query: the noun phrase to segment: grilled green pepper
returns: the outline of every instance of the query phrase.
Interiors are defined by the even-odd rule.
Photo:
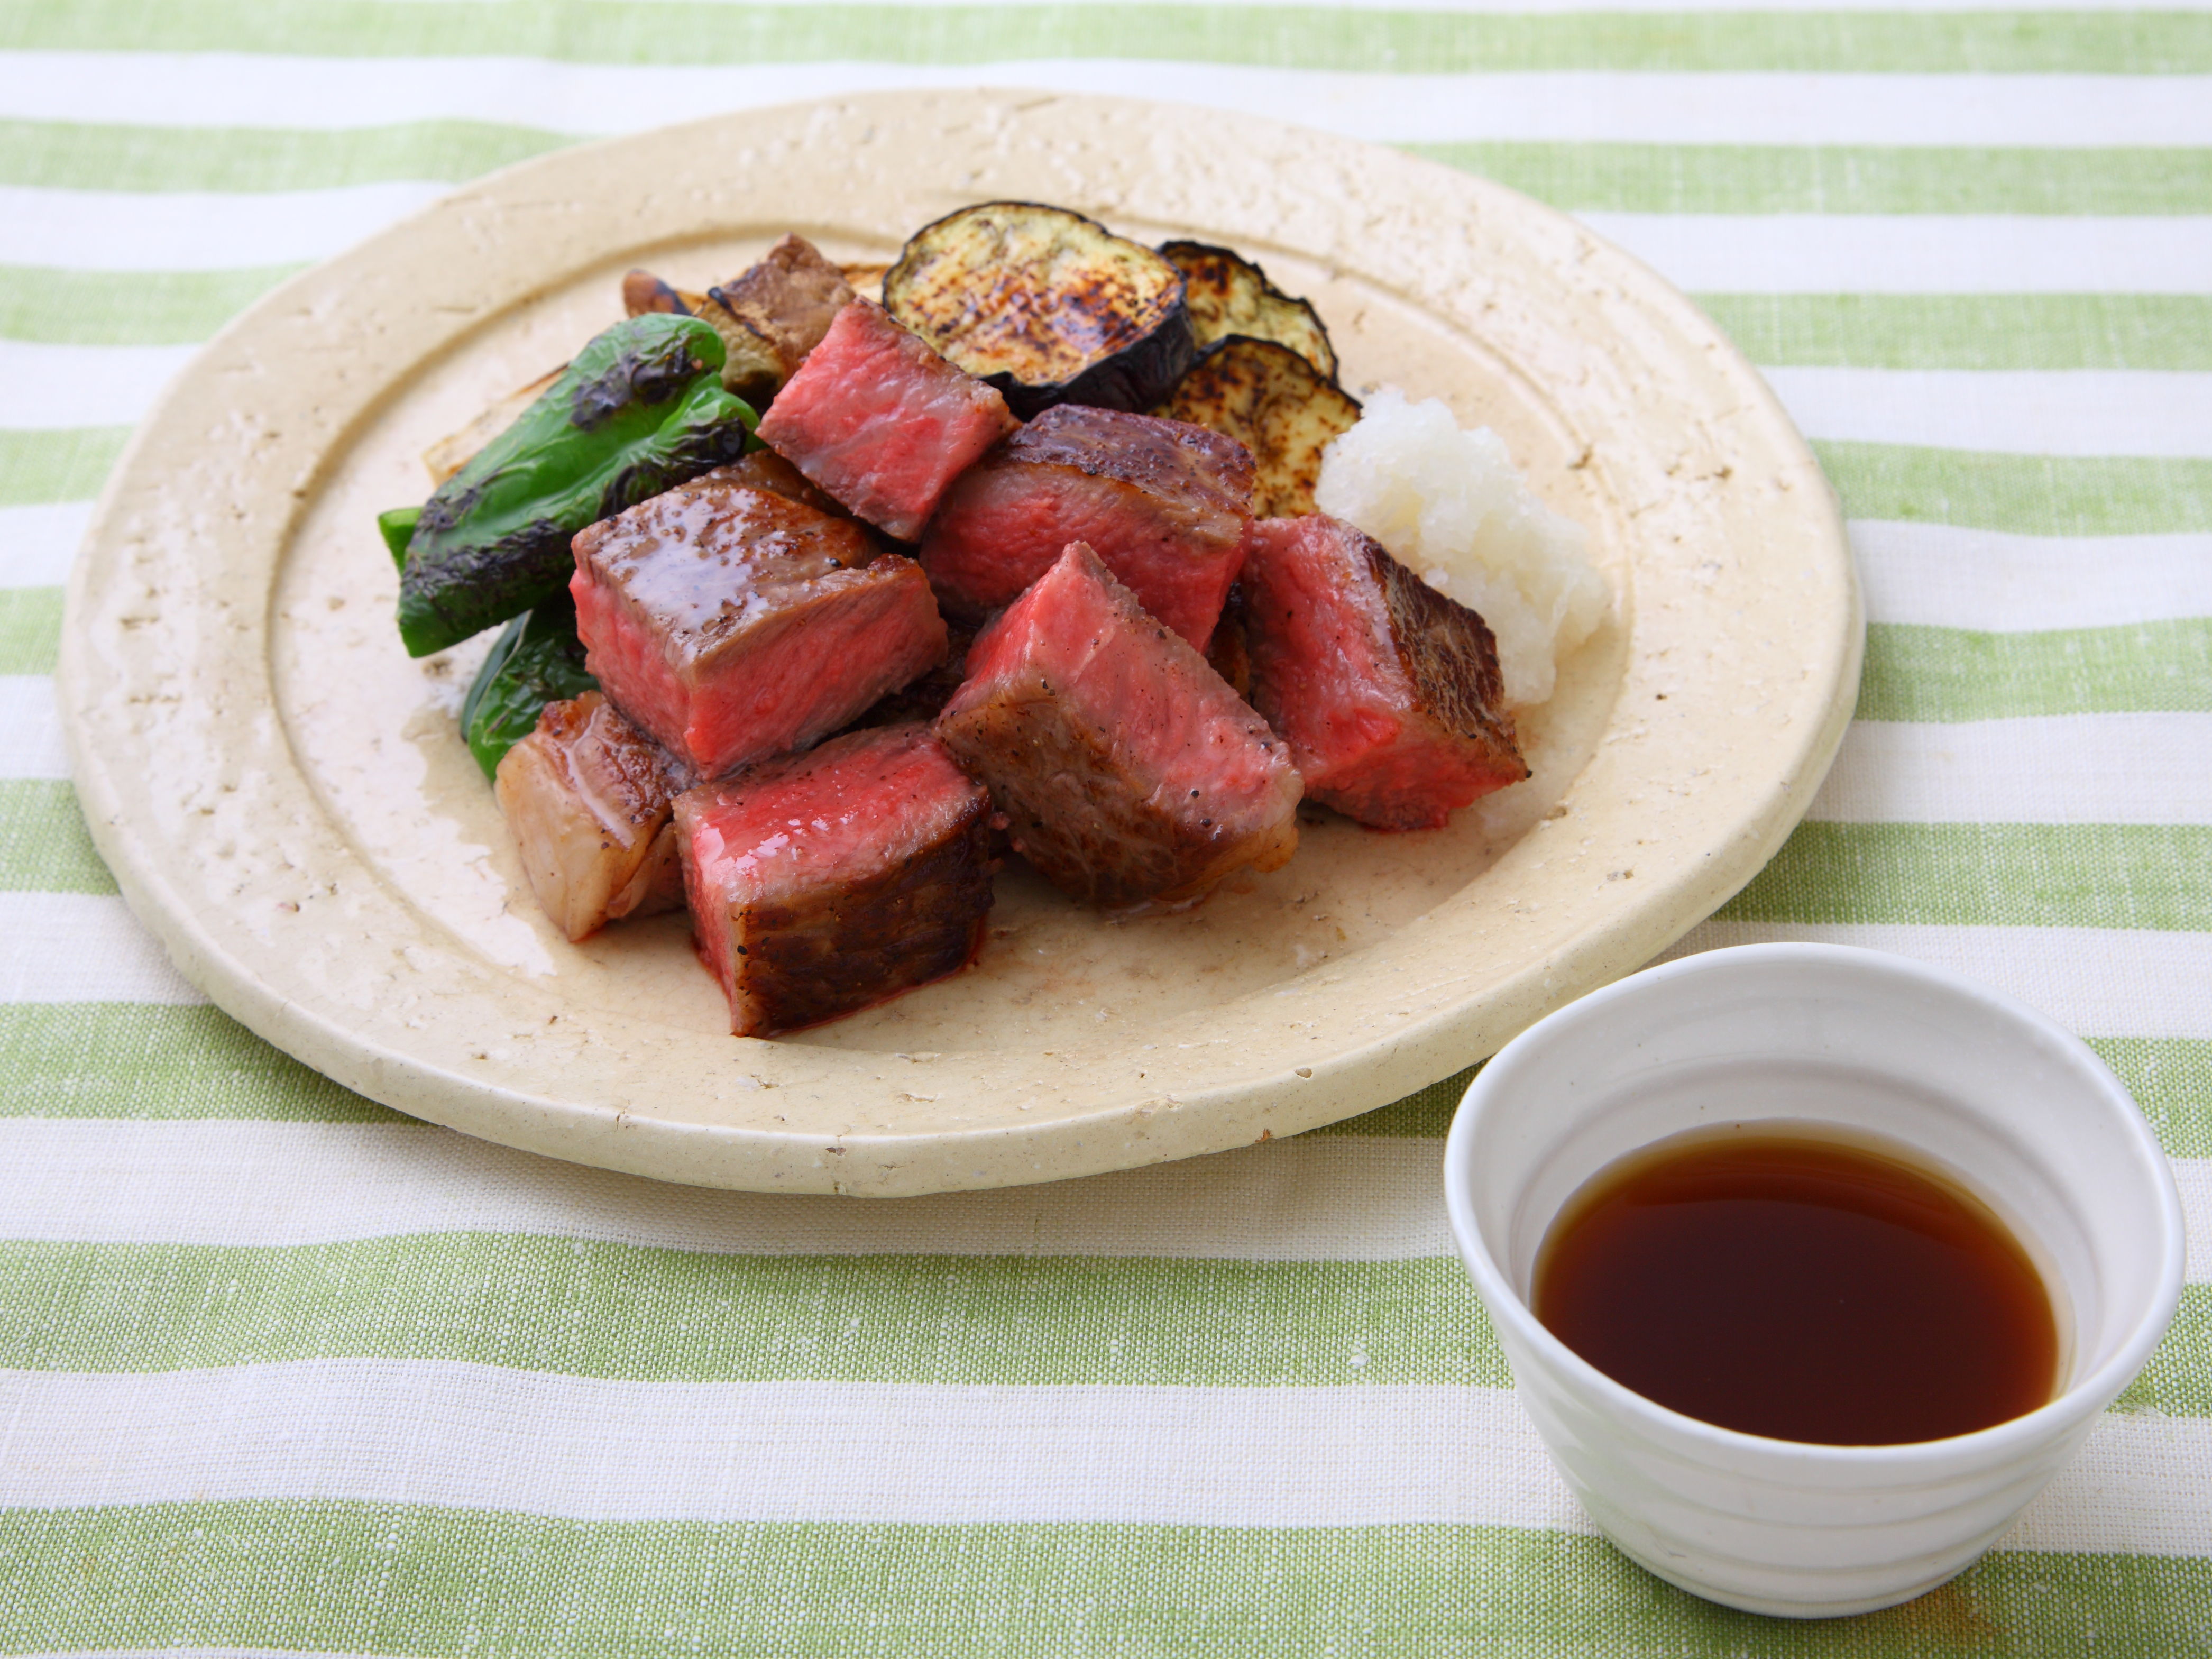
[[[397,565],[404,572],[409,545],[423,509],[418,506],[392,509],[380,514],[378,520],[379,530]]]
[[[503,755],[535,727],[545,705],[597,689],[598,682],[584,667],[585,650],[578,635],[574,602],[564,588],[554,598],[509,622],[493,647],[465,699],[460,717],[461,732],[488,778],[493,776]]]
[[[410,656],[441,650],[544,601],[565,585],[574,568],[568,543],[575,532],[743,453],[757,416],[719,384],[726,349],[710,325],[690,317],[652,313],[625,319],[595,337],[531,408],[432,494],[412,532],[402,574],[398,625]]]

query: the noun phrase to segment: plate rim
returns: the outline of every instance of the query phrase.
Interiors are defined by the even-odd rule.
[[[1432,1057],[1469,1025],[1465,1006],[1445,1007],[1302,1073],[1286,1065],[1231,1085],[1169,1092],[1030,1121],[936,1127],[919,1133],[824,1133],[643,1116],[435,1065],[288,994],[246,962],[164,872],[161,851],[102,757],[101,661],[95,647],[100,556],[118,562],[128,540],[126,499],[210,367],[342,271],[404,246],[424,230],[547,175],[653,144],[862,109],[884,119],[920,111],[1051,105],[1061,117],[1128,118],[1133,111],[1237,131],[1246,140],[1385,158],[1389,169],[1427,170],[1452,189],[1486,198],[1591,247],[1694,335],[1748,396],[1765,430],[1819,487],[1805,501],[1840,569],[1846,601],[1828,671],[1785,777],[1751,820],[1729,825],[1696,875],[1567,939],[1557,951],[1492,986],[1492,1050],[1549,1009],[1643,964],[1748,882],[1802,817],[1836,753],[1855,702],[1863,646],[1863,612],[1838,510],[1812,453],[1754,369],[1695,305],[1656,274],[1562,213],[1505,186],[1393,150],[1224,112],[1132,100],[988,88],[857,94],[736,113],[565,149],[489,174],[280,285],[222,329],[167,389],[135,431],[100,494],[68,585],[56,689],[79,796],[94,841],[133,913],[159,937],[183,975],[258,1034],[350,1088],[404,1112],[528,1150],[665,1179],[771,1190],[914,1193],[1054,1179],[1226,1148],[1253,1138],[1222,1109],[1267,1089],[1295,1091],[1258,1137],[1318,1126],[1384,1103],[1467,1063],[1463,1058],[1436,1073]],[[437,353],[411,358],[353,412],[356,428]],[[470,331],[525,301],[510,298],[455,329],[443,350],[460,349]],[[339,451],[327,445],[316,453],[317,475]],[[312,476],[292,489],[296,501],[312,495]]]

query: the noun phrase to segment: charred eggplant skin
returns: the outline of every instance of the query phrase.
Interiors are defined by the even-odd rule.
[[[1310,301],[1289,295],[1275,285],[1260,265],[1228,247],[1186,240],[1171,240],[1160,245],[1159,253],[1183,274],[1186,283],[1186,301],[1200,353],[1207,353],[1229,337],[1238,336],[1277,341],[1305,359],[1322,378],[1334,382],[1339,370],[1336,355],[1326,328]]]
[[[410,656],[440,651],[551,599],[574,572],[568,541],[579,530],[742,454],[757,420],[751,407],[720,387],[724,347],[711,326],[694,318],[653,312],[624,320],[598,336],[530,408],[435,491],[420,511],[402,571],[398,626]]]
[[[459,720],[464,737],[488,779],[494,778],[504,754],[535,728],[546,703],[568,700],[598,688],[598,681],[584,667],[585,648],[578,635],[574,604],[565,588],[554,598],[509,622],[491,649],[464,701]]]
[[[1164,257],[1066,209],[1026,202],[994,202],[962,209],[915,232],[883,281],[884,304],[892,317],[959,367],[998,390],[1017,417],[1024,420],[1063,402],[1143,413],[1164,396],[1197,356],[1180,272]]]

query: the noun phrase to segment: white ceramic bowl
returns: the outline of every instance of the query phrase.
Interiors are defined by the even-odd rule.
[[[1514,1370],[1519,1394],[1574,1493],[1618,1547],[1662,1578],[1717,1601],[1764,1613],[1809,1618],[1869,1611],[1917,1596],[1970,1565],[2068,1461],[2163,1335],[2184,1279],[2185,1235],[2179,1199],[2163,1154],[2125,1090],[2085,1045],[2022,1004],[1940,970],[1873,951],[1786,943],[1714,951],[1646,970],[1583,999],[1530,1027],[1489,1062],[1469,1088],[1447,1142],[1445,1191],[1455,1239]],[[1905,1143],[1980,1194],[2018,1234],[2053,1289],[2061,1328],[2061,1389],[2037,1412],[1970,1435],[1899,1446],[1838,1447],[1786,1442],[1725,1430],[1666,1409],[1613,1382],[1573,1353],[1535,1320],[1527,1301],[1540,1243],[1565,1200],[1590,1176],[1623,1154],[1693,1127],[1779,1120],[1825,1123]]]

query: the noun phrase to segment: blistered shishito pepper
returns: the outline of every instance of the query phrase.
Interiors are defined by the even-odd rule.
[[[410,656],[429,655],[532,608],[565,586],[574,568],[568,542],[577,531],[742,454],[757,416],[719,383],[726,349],[710,326],[693,318],[657,313],[627,319],[594,338],[537,402],[435,491],[424,505],[407,544],[398,607],[398,627]]]
[[[501,757],[535,727],[546,703],[571,699],[599,686],[584,665],[585,650],[578,635],[574,602],[565,589],[507,624],[494,645],[465,700],[460,716],[461,732],[488,778],[495,775]]]

